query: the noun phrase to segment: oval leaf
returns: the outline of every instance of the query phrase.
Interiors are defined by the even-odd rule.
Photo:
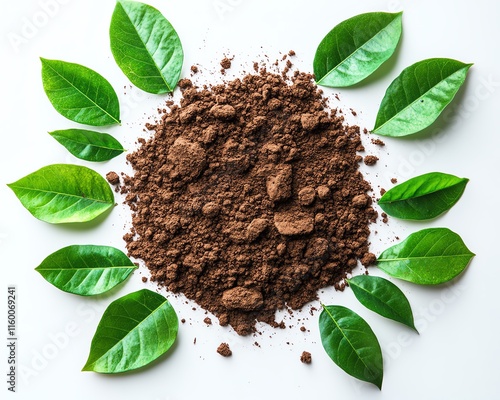
[[[325,350],[332,360],[347,373],[361,380],[372,383],[381,389],[383,374],[383,362],[381,350],[379,343],[374,333],[368,324],[357,314],[351,310],[342,306],[323,306],[323,310],[319,319],[319,326],[322,343]]]
[[[394,52],[400,39],[402,30],[402,13],[395,13],[373,12],[356,16],[342,22],[331,30],[320,43],[316,52],[313,64],[314,72],[318,85],[333,87],[342,87],[354,85],[367,77],[382,65]]]
[[[107,161],[123,153],[125,150],[117,140],[109,134],[79,129],[69,129],[65,130],[59,130],[48,133],[67,149],[71,154],[80,159],[93,162]]]
[[[120,115],[118,97],[109,82],[98,73],[82,65],[56,60],[41,59],[42,63],[42,79],[45,92],[55,109],[63,116],[73,121],[83,124],[95,126],[102,126],[120,123]]]
[[[381,208],[388,214],[396,218],[414,220],[423,220],[435,218],[455,205],[462,195],[468,182],[468,178],[459,178],[455,176],[438,172],[434,172],[421,175],[410,179],[394,187],[385,193],[378,202]]]
[[[67,164],[53,164],[45,167],[13,183],[7,185],[12,189],[23,205],[33,216],[45,222],[54,223],[86,222],[95,218],[110,208],[114,205],[114,195],[107,181],[96,172],[86,167]]]
[[[456,60],[441,58],[436,58],[420,61],[405,69],[391,84],[387,90],[380,106],[373,131],[380,135],[397,137],[409,135],[420,131],[431,125],[438,117],[444,109],[452,100],[464,82],[468,71],[472,64],[465,64]]]
[[[178,319],[175,311],[167,299],[159,294],[146,289],[143,289],[120,298],[111,303],[104,313],[92,341],[89,357],[82,371],[92,371],[102,373],[118,373],[133,370],[147,365],[168,351],[175,341],[178,329]]]
[[[408,300],[402,291],[395,285],[386,279],[374,276],[360,275],[347,280],[356,298],[366,307],[382,316],[404,324],[415,330],[413,314]]]
[[[84,245],[73,245],[59,250],[50,255],[35,269],[49,282],[63,291],[84,296],[97,295],[105,292],[111,289],[128,278],[133,270],[137,268],[125,254],[116,248],[106,246]]]
[[[377,267],[389,275],[404,280],[423,285],[437,285],[448,281],[459,275],[467,266],[474,255],[465,245],[459,235],[446,228],[431,228],[422,230],[412,234],[402,242],[384,251],[377,260]]]
[[[110,38],[111,50],[117,64],[132,83],[141,89],[150,93],[158,94],[172,92],[179,79],[183,62],[183,49],[179,38],[175,30],[170,23],[157,9],[143,3],[128,1],[118,1],[113,14],[110,27]]]

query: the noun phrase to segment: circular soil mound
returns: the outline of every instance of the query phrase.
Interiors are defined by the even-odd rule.
[[[375,260],[368,247],[369,226],[377,217],[367,193],[371,188],[357,168],[362,157],[356,154],[363,151],[358,126],[347,127],[335,110],[330,110],[310,74],[296,72],[292,78],[262,70],[224,84],[198,89],[189,79],[179,82],[183,97],[178,106],[169,101],[157,124],[146,126],[155,132],[149,140],[140,139],[141,147],[127,158],[136,172],[133,177],[126,177],[122,190],[128,193],[127,202],[133,212],[133,228],[125,237],[130,255],[145,262],[155,280],[172,292],[184,294],[218,317],[221,325],[230,325],[241,335],[254,332],[256,320],[276,326],[275,311],[287,306],[296,310],[317,297],[317,289],[333,285],[338,289],[343,289],[343,279],[360,260],[366,266]]]

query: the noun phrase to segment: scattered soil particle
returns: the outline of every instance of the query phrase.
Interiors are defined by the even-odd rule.
[[[382,221],[383,223],[387,223],[388,221],[388,215],[384,212],[381,213]]]
[[[147,277],[143,276],[142,278],[142,282],[145,283],[147,282]]]
[[[224,357],[230,357],[232,354],[232,352],[228,344],[226,343],[222,343],[218,346],[217,351],[217,353]]]
[[[205,324],[210,325],[212,324],[212,321],[210,317],[205,317],[203,321]]]
[[[306,332],[306,330],[307,330],[305,326],[301,326],[300,329],[301,332]]]
[[[384,142],[380,139],[376,138],[378,139],[372,139],[371,141],[372,143],[381,147],[385,146],[385,142]]]
[[[106,178],[108,182],[112,185],[116,185],[120,183],[120,179],[118,174],[116,172],[112,171],[106,174]]]
[[[198,87],[186,78],[178,82],[183,96],[178,105],[169,100],[155,124],[146,125],[154,133],[148,140],[139,139],[140,148],[126,157],[136,172],[132,177],[124,176],[122,192],[128,193],[126,201],[133,213],[131,232],[124,235],[129,255],[144,262],[151,272],[151,279],[175,293],[182,293],[216,316],[222,326],[231,325],[238,334],[245,335],[255,332],[255,321],[263,321],[275,327],[286,327],[274,320],[276,310],[286,308],[299,309],[316,298],[318,289],[329,286],[343,291],[343,281],[360,260],[369,258],[369,226],[378,216],[367,193],[372,189],[359,170],[357,152],[363,150],[359,126],[345,126],[343,116],[330,109],[310,74],[296,71],[288,78],[257,67],[256,72],[219,85]]]
[[[230,59],[226,57],[222,59],[220,63],[221,67],[225,70],[231,68],[231,59]]]
[[[398,182],[397,178],[391,178],[391,183],[396,184]]]
[[[372,166],[376,164],[376,162],[380,159],[376,156],[372,155],[367,155],[369,156],[365,156],[364,161],[364,163],[368,166]]]
[[[194,74],[198,73],[199,70],[197,66],[196,65],[192,65],[190,68],[191,72]]]
[[[312,360],[312,358],[311,353],[307,351],[303,351],[300,358],[300,361],[305,364],[311,364]]]

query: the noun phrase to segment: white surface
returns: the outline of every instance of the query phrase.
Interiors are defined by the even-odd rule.
[[[385,377],[382,391],[348,376],[331,362],[321,346],[317,326],[318,312],[304,322],[310,333],[302,333],[296,328],[276,331],[263,326],[261,337],[239,337],[229,329],[203,325],[204,312],[194,310],[180,298],[169,296],[180,317],[187,318],[187,324],[181,325],[177,344],[167,357],[144,371],[120,376],[106,376],[81,372],[99,316],[111,300],[144,286],[140,278],[148,272],[142,267],[123,287],[104,297],[86,299],[64,293],[45,282],[33,269],[50,253],[66,245],[92,243],[125,248],[121,238],[130,213],[120,205],[100,224],[83,227],[52,226],[34,219],[21,205],[6,185],[45,165],[64,162],[80,164],[45,132],[78,126],[57,113],[46,98],[41,85],[39,56],[81,63],[100,72],[113,84],[121,100],[123,126],[106,129],[131,149],[144,124],[163,100],[128,87],[129,83],[114,62],[109,49],[108,28],[115,1],[77,0],[6,2],[1,15],[1,108],[2,144],[0,148],[0,247],[1,261],[0,309],[6,322],[6,285],[17,285],[19,353],[18,393],[10,397],[21,399],[138,399],[169,400],[202,398],[239,399],[267,398],[406,399],[500,399],[498,376],[500,305],[496,295],[498,291],[498,157],[500,138],[497,120],[500,103],[500,74],[498,49],[500,5],[491,0],[349,1],[190,0],[150,1],[171,21],[179,33],[186,54],[183,77],[194,62],[214,71],[223,54],[235,55],[234,70],[267,54],[273,60],[293,48],[298,54],[296,66],[311,72],[314,52],[321,39],[338,22],[363,12],[404,10],[404,35],[396,57],[374,78],[356,88],[340,90],[341,107],[360,112],[354,122],[371,129],[385,89],[404,67],[429,57],[448,57],[475,63],[460,94],[447,113],[449,123],[438,122],[427,137],[398,140],[386,139],[378,167],[366,170],[375,189],[391,187],[390,178],[406,179],[425,172],[440,171],[471,178],[463,198],[449,213],[431,223],[405,223],[391,219],[389,227],[374,226],[373,248],[376,253],[416,230],[431,226],[445,226],[459,233],[476,256],[466,273],[449,287],[428,288],[397,282],[410,299],[421,334],[417,335],[362,308],[348,289],[345,293],[322,292],[322,302],[347,305],[362,315],[374,328],[385,354]],[[90,166],[103,174],[111,170],[125,171],[124,156],[109,163]],[[225,360],[214,351],[221,341],[229,342],[234,356]],[[4,380],[7,369],[5,346],[6,332],[2,329],[0,368]],[[299,362],[301,351],[310,350],[314,361],[309,367]],[[22,37],[25,41],[12,46],[13,34]],[[40,4],[58,4],[47,12]],[[7,385],[2,383],[3,400]],[[27,23],[37,24],[29,31]]]

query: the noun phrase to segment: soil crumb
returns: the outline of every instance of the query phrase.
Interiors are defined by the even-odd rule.
[[[311,353],[307,351],[303,351],[300,358],[300,361],[305,364],[311,364],[312,360],[312,358]]]
[[[232,352],[228,344],[226,343],[222,343],[218,346],[217,351],[217,353],[224,357],[230,357],[232,354]]]

